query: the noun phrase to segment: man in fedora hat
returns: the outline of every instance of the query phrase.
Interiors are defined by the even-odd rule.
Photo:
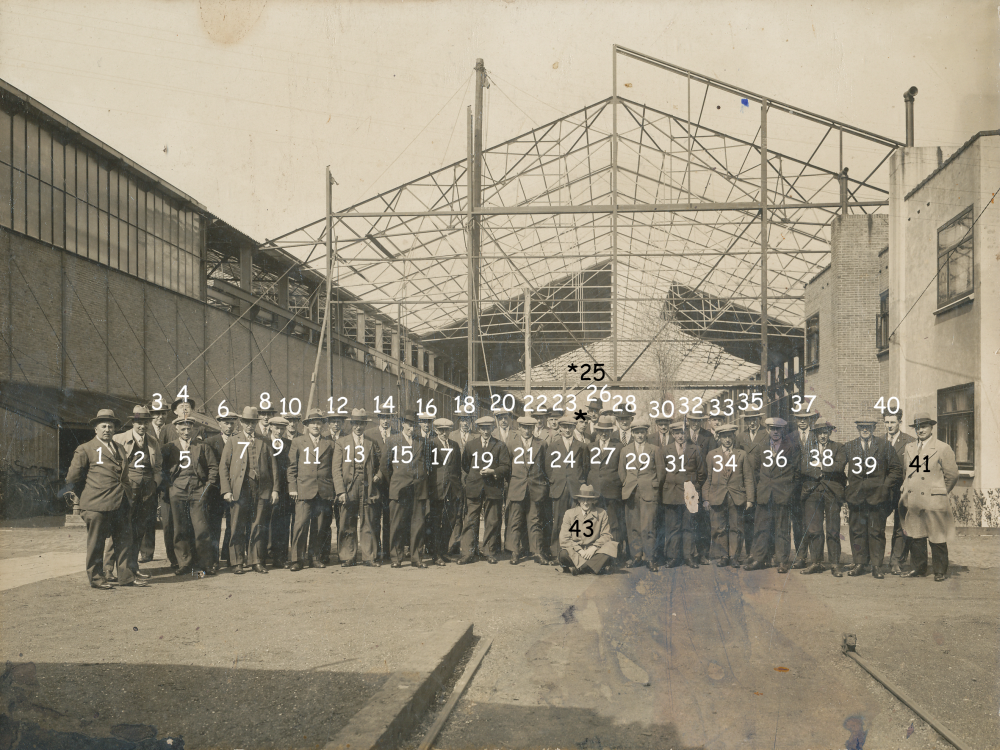
[[[327,419],[319,409],[313,408],[302,421],[307,433],[294,439],[290,447],[288,473],[289,493],[295,502],[295,513],[293,523],[290,570],[297,573],[306,565],[318,568],[326,568],[326,563],[321,560],[322,545],[319,536],[332,522],[334,491],[332,473],[332,464],[334,445],[329,436],[321,434]]]
[[[390,506],[390,555],[392,568],[401,568],[405,547],[409,547],[412,567],[427,568],[420,555],[428,506],[431,457],[426,449],[426,441],[417,435],[417,414],[413,411],[406,411],[403,416],[401,433],[389,439],[379,470],[388,489],[388,498]]]
[[[820,421],[811,425],[811,432],[815,438],[815,447],[809,449],[808,461],[804,461],[801,476],[806,530],[801,553],[797,550],[797,559],[810,562],[800,573],[811,574],[822,572],[824,525],[827,551],[832,565],[832,574],[836,577],[842,577],[840,561],[841,548],[840,543],[841,510],[845,497],[845,468],[847,460],[843,445],[832,439],[832,431],[837,428],[828,421]]]
[[[801,463],[799,469],[801,479],[808,475],[812,452],[817,448],[817,436],[813,427],[821,415],[809,409],[803,409],[792,416],[797,427],[788,434],[793,443],[797,444]],[[790,511],[793,543],[796,551],[793,568],[805,568],[807,553],[804,537],[806,532],[806,523],[804,519],[804,502],[802,486],[800,482],[790,504]]]
[[[548,549],[547,539],[543,540],[542,531],[545,525],[545,518],[551,507],[548,500],[547,452],[545,443],[534,435],[537,420],[529,415],[517,419],[518,433],[512,448],[508,447],[511,457],[511,472],[507,490],[507,503],[509,510],[505,547],[511,554],[510,564],[517,565],[530,548],[536,560],[544,563],[543,551]]]
[[[127,458],[129,484],[131,488],[129,508],[129,521],[132,534],[131,553],[129,565],[136,577],[145,578],[150,577],[139,570],[139,550],[144,521],[151,511],[155,514],[155,496],[161,468],[161,449],[157,440],[149,434],[151,416],[146,406],[138,405],[133,408],[131,429],[115,435],[114,440],[123,447]],[[104,569],[108,575],[114,570],[115,552],[113,538],[105,544]]]
[[[854,567],[848,572],[848,576],[860,576],[870,568],[874,578],[883,579],[882,565],[886,546],[885,527],[890,510],[893,487],[903,479],[903,466],[897,453],[885,439],[874,435],[877,419],[865,417],[855,420],[859,436],[846,444],[844,450],[847,461],[847,484],[845,494],[849,512],[849,529]]]
[[[903,519],[903,531],[911,540],[910,554],[913,568],[907,577],[921,577],[927,575],[927,542],[930,541],[934,579],[938,583],[946,580],[949,564],[947,543],[955,539],[955,521],[949,497],[959,478],[957,463],[953,449],[946,443],[933,437],[933,430],[936,420],[927,413],[917,413],[911,425],[915,430],[917,439],[907,445],[904,462],[905,473],[900,502],[906,510]]]
[[[425,448],[430,451],[433,473],[430,514],[428,518],[427,545],[436,565],[442,566],[450,561],[448,555],[457,517],[461,517],[464,511],[461,463],[461,452],[456,442],[448,436],[455,424],[449,419],[442,417],[434,420],[433,425],[435,437]]]
[[[290,549],[291,521],[294,514],[294,505],[288,493],[288,483],[287,474],[291,443],[288,434],[290,423],[287,417],[278,415],[268,420],[268,442],[274,455],[277,469],[274,487],[278,494],[278,502],[272,506],[267,548],[267,558],[274,567],[290,567]]]
[[[377,560],[381,562],[387,559],[390,545],[390,521],[388,495],[388,488],[384,483],[384,476],[380,472],[376,477],[376,481],[379,498],[379,507],[374,510],[374,517],[372,530],[377,544]],[[390,438],[399,433],[392,426],[393,407],[382,404],[373,412],[378,423],[371,427],[365,432],[365,436],[374,443],[378,453],[380,467],[386,456],[386,447]]]
[[[342,567],[354,566],[359,544],[359,518],[360,522],[360,545],[363,565],[377,568],[377,545],[373,527],[380,508],[380,496],[376,478],[379,472],[379,453],[374,441],[364,435],[370,420],[364,408],[354,408],[349,419],[350,433],[336,440],[333,458],[333,479],[336,496],[335,509],[338,514],[338,554]]]
[[[155,553],[157,517],[160,511],[161,495],[159,484],[159,473],[156,473],[153,493],[147,505],[147,512],[142,520],[139,533],[140,539],[138,558],[139,563],[152,562]],[[151,417],[146,433],[157,440],[158,445],[162,447],[163,443],[161,435],[165,425],[165,419],[169,408],[164,404],[160,403],[158,409],[153,409],[152,404],[146,405]],[[172,539],[168,540],[165,534],[164,544],[168,560],[172,566],[176,566],[176,559],[172,547]],[[169,518],[169,513],[164,514]]]
[[[906,562],[910,549],[910,539],[902,531],[902,524],[906,511],[905,506],[900,506],[899,502],[901,495],[902,480],[898,485],[894,485],[892,490],[891,501],[894,523],[891,541],[890,571],[892,575],[902,575],[901,565]],[[904,473],[906,469],[905,453],[907,445],[914,441],[914,438],[900,429],[903,419],[901,409],[896,412],[884,414],[883,421],[886,428],[886,440],[895,450],[903,466]]]
[[[612,437],[615,427],[613,419],[609,417],[600,417],[596,423],[595,439],[586,446],[589,459],[589,471],[586,482],[595,489],[599,497],[598,504],[607,512],[612,539],[619,544],[619,551],[623,550],[627,535],[627,525],[625,511],[622,501],[622,479],[619,473],[620,456],[623,445],[613,442]]]
[[[757,477],[754,540],[749,563],[743,569],[756,570],[766,567],[769,554],[773,548],[778,564],[778,573],[785,574],[790,569],[791,545],[790,504],[799,481],[800,458],[798,452],[798,445],[785,435],[786,421],[778,417],[771,417],[764,421],[769,434],[769,442],[762,452],[757,454]]]
[[[746,452],[754,472],[754,479],[755,485],[757,480],[756,469],[759,464],[759,455],[765,448],[769,441],[769,432],[762,428],[763,413],[759,411],[744,411],[743,416],[744,428],[738,432],[736,446]],[[748,503],[743,512],[744,540],[744,550],[741,554],[742,558],[749,559],[753,542],[756,506]]]
[[[616,559],[618,544],[612,538],[607,513],[598,506],[598,495],[594,487],[584,484],[572,495],[578,505],[565,512],[560,529],[560,550],[557,561],[563,566],[563,572],[571,572],[574,576],[583,573],[600,574],[609,561]]]
[[[475,414],[462,411],[455,414],[459,427],[451,431],[448,438],[455,442],[459,450],[459,467],[461,471],[461,496],[455,516],[453,529],[449,540],[448,551],[452,554],[461,554],[461,539],[463,531],[466,505],[465,488],[467,474],[462,464],[461,460],[466,444],[478,434],[478,428],[475,424]],[[478,530],[477,528],[473,547],[474,553],[478,550]]]
[[[717,428],[715,437],[720,443],[719,447],[708,453],[706,463],[707,478],[703,487],[703,494],[711,509],[712,547],[710,557],[714,558],[718,567],[732,566],[739,568],[743,545],[743,526],[742,519],[743,507],[748,503],[753,503],[755,486],[752,467],[745,451],[735,446],[737,427],[733,424],[724,424]]]
[[[506,444],[490,433],[493,417],[485,416],[476,421],[481,431],[480,435],[467,442],[463,454],[463,468],[466,473],[466,509],[459,564],[472,563],[475,535],[481,516],[485,517],[482,544],[489,564],[496,564],[500,537],[500,522],[504,493],[504,484],[511,471],[511,459]]]
[[[692,568],[699,568],[695,538],[695,519],[700,499],[700,491],[707,478],[707,469],[700,448],[688,440],[689,433],[683,420],[676,420],[670,424],[671,441],[663,448],[655,447],[659,451],[662,470],[662,487],[659,498],[664,517],[664,548],[663,553],[667,567],[677,567],[683,563]],[[647,508],[648,502],[643,502],[638,511],[647,513],[640,525],[644,543],[644,554],[651,570],[656,570],[654,541],[656,532],[650,525],[649,511],[656,508]],[[623,465],[627,466],[628,448],[623,454]],[[630,487],[627,482],[623,490],[623,498]],[[641,424],[648,425],[648,421],[643,419]],[[641,460],[637,462],[641,468]]]
[[[179,432],[175,423],[177,418],[192,418],[197,402],[189,396],[184,396],[176,399],[170,404],[170,413],[174,414],[174,420],[168,420],[164,427],[165,431],[160,440],[161,446],[178,440]],[[193,420],[192,425],[192,439],[200,442],[203,436],[200,426]]]
[[[257,432],[257,426],[261,418],[256,407],[246,406],[240,416],[240,434],[226,444],[220,461],[221,490],[229,510],[229,521],[233,529],[230,550],[230,558],[235,574],[242,574],[247,563],[255,572],[267,574],[265,565],[271,508],[280,500],[275,478],[278,474],[275,452],[269,442],[264,440]]]
[[[114,432],[121,424],[111,409],[102,409],[90,423],[95,431],[95,438],[77,447],[67,474],[65,486],[59,494],[76,503],[78,492],[81,515],[87,527],[86,572],[91,587],[106,590],[111,588],[105,577],[103,562],[104,539],[110,535],[113,541],[120,584],[124,586],[146,586],[146,581],[136,578],[130,565],[132,536],[129,519],[128,495],[131,491],[126,452],[113,438]]]
[[[217,483],[212,489],[208,503],[210,533],[214,556],[213,568],[230,567],[230,549],[233,527],[229,519],[228,506],[222,496],[221,486]],[[204,441],[213,451],[220,462],[224,449],[228,443],[237,439],[235,434],[239,417],[237,413],[226,409],[226,413],[217,417],[221,432],[209,436]],[[224,538],[222,534],[222,521],[226,520],[226,528]]]
[[[558,421],[560,435],[550,440],[547,447],[547,460],[546,473],[549,479],[549,492],[552,508],[552,525],[550,539],[550,555],[553,560],[557,559],[561,548],[559,537],[564,513],[573,505],[573,494],[586,482],[589,471],[589,455],[586,445],[574,438],[576,420],[571,414],[564,414]]]
[[[162,479],[161,486],[166,487],[169,494],[175,552],[179,566],[174,574],[183,575],[189,572],[195,575],[212,574],[214,566],[214,552],[212,547],[208,520],[207,495],[218,474],[218,463],[212,449],[194,439],[194,420],[189,416],[176,418],[173,424],[178,434],[177,439],[163,446]]]

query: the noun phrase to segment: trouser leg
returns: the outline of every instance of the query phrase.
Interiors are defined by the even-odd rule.
[[[501,533],[501,518],[503,511],[502,507],[503,501],[499,499],[494,500],[486,499],[484,506],[484,526],[481,550],[488,556],[496,557],[499,553]]]
[[[656,499],[652,500],[639,499],[637,502],[639,506],[640,519],[642,538],[642,549],[644,557],[649,564],[653,564],[656,558],[656,528],[655,528],[657,509],[659,505]]]
[[[134,571],[128,566],[133,553],[131,547],[133,534],[131,514],[131,506],[124,504],[109,514],[110,524],[110,532],[114,545],[116,553],[114,562],[118,571],[119,584],[127,585],[135,580]]]
[[[461,541],[464,528],[466,509],[467,504],[463,492],[453,502],[451,525],[448,541],[447,552],[450,553],[457,548],[460,555],[461,553]]]
[[[729,557],[729,511],[733,504],[727,498],[722,504],[710,506],[711,536],[711,544],[710,557],[716,559]]]
[[[210,537],[213,553],[213,564],[219,561],[221,552],[220,547],[220,540],[222,532],[223,517],[226,515],[226,504],[222,497],[220,489],[214,486],[210,491],[210,495],[208,503],[208,517]]]
[[[250,565],[264,565],[266,561],[267,545],[270,529],[270,523],[273,507],[269,493],[265,494],[256,493],[258,496],[253,506],[254,511],[251,523],[248,544],[248,561]]]
[[[711,543],[711,528],[710,513],[703,506],[700,498],[697,512],[692,514],[692,529],[695,547],[692,556],[709,558]]]
[[[947,543],[938,543],[930,542],[932,561],[933,574],[942,576],[947,575],[949,565],[949,561]]]
[[[400,493],[399,499],[390,501],[390,553],[391,561],[396,564],[402,564],[404,547],[409,543],[410,517],[413,511],[413,497],[411,489]]]
[[[655,522],[656,526],[656,542],[654,546],[657,551],[658,561],[663,559],[666,546],[665,511],[665,507],[661,504],[657,504],[657,509]]]
[[[744,506],[740,505],[736,505],[728,501],[729,539],[728,548],[731,561],[737,561],[740,559],[743,547],[743,516]]]
[[[869,564],[868,521],[868,517],[865,511],[865,503],[851,504],[849,508],[849,532],[852,554],[852,561],[856,566]]]
[[[170,489],[162,489],[159,495],[159,511],[161,522],[165,554],[170,564],[174,567],[179,567],[178,559],[174,547],[175,532],[174,525],[174,517],[170,495]]]
[[[205,495],[201,495],[188,503],[188,514],[190,519],[193,542],[193,552],[192,565],[196,570],[207,570],[214,562],[214,551],[211,543],[208,517],[207,500]]]
[[[359,509],[359,502],[339,502],[334,505],[337,515],[338,543],[337,547],[340,563],[353,562],[357,556],[358,543],[357,532]]]
[[[379,537],[380,543],[380,554],[383,559],[388,559],[390,554],[391,546],[391,513],[390,502],[387,493],[385,493],[381,502],[381,506],[379,514],[380,518],[380,533]]]
[[[824,502],[824,507],[827,554],[832,565],[837,566],[841,565],[841,503],[833,498],[827,498]]]
[[[642,558],[643,550],[641,508],[641,501],[634,490],[630,497],[624,501],[628,538],[630,560],[637,561]]]
[[[778,564],[789,564],[791,557],[791,504],[776,504],[774,515],[774,534],[775,554]]]
[[[193,565],[195,552],[194,543],[194,534],[189,511],[189,501],[185,494],[171,492],[170,506],[173,532],[173,549],[180,568],[189,568]]]
[[[481,496],[480,498],[468,499],[466,505],[466,510],[461,541],[461,557],[466,558],[471,557],[475,548],[475,541],[480,521],[480,516],[484,509],[484,502]]]
[[[303,564],[308,563],[307,544],[309,530],[318,511],[317,506],[320,501],[316,498],[311,500],[296,499],[295,504],[294,519],[291,543],[291,561]]]
[[[550,539],[550,552],[553,557],[558,556],[560,549],[559,538],[563,517],[566,511],[572,507],[572,500],[569,487],[567,486],[561,495],[552,499],[552,529]]]
[[[928,568],[927,538],[911,538],[910,543],[910,549],[911,561],[914,571],[922,575],[926,575]]]
[[[229,557],[233,566],[247,564],[246,554],[247,542],[253,509],[254,500],[252,491],[245,486],[237,502],[229,503],[229,524],[233,530],[229,553]]]
[[[143,512],[142,522],[140,527],[141,531],[141,535],[139,549],[139,553],[143,558],[151,560],[155,553],[156,525],[157,509],[159,501],[159,493],[154,484],[153,492],[147,500]]]
[[[586,570],[595,574],[598,574],[611,558],[609,555],[601,553],[595,553],[581,568],[581,570]],[[655,533],[654,535],[654,546],[655,544]]]
[[[681,505],[674,505],[670,504],[661,506],[664,518],[664,554],[667,562],[671,563],[681,559],[682,549],[684,518],[685,507]]]
[[[548,558],[550,554],[550,547],[552,516],[551,500],[547,496],[540,500],[530,499],[527,519],[530,551],[534,555]]]
[[[103,581],[105,577],[105,571],[103,559],[105,552],[105,540],[110,532],[110,520],[105,512],[91,511],[81,511],[81,515],[87,527],[86,564],[87,577],[89,582]]]
[[[772,510],[776,506],[772,503],[765,505],[757,505],[755,509],[754,540],[750,558],[755,562],[766,563],[770,556],[773,543],[774,527],[774,520]]]
[[[869,558],[871,565],[880,567],[883,563],[886,545],[885,527],[888,515],[888,504],[866,505]]]
[[[527,535],[526,525],[527,509],[529,502],[527,497],[519,501],[513,501],[509,497],[508,502],[508,519],[507,532],[505,536],[505,549],[515,555],[523,555],[527,546],[524,541]]]
[[[752,549],[754,542],[754,535],[756,506],[745,506],[742,517],[744,545],[744,559],[750,560]]]
[[[901,565],[905,563],[910,550],[910,538],[903,533],[902,527],[906,514],[906,507],[897,503],[894,513],[894,524],[891,542],[891,555],[890,562],[894,565]]]
[[[807,552],[804,540],[806,529],[803,496],[801,490],[793,493],[792,497],[789,504],[789,513],[791,525],[792,539],[795,549],[795,558],[804,560]]]
[[[272,508],[270,530],[268,544],[268,557],[273,565],[281,566],[290,559],[289,550],[290,527],[293,510],[293,506],[288,496],[282,496],[277,504]]]
[[[820,493],[808,493],[805,498],[803,504],[805,531],[802,547],[802,552],[800,556],[797,549],[796,558],[813,562],[819,561],[824,542],[824,533],[823,528],[824,524],[825,502]]]
[[[370,562],[376,559],[378,547],[377,541],[378,537],[377,524],[381,514],[380,503],[364,500],[361,505],[359,512],[360,527],[359,534],[359,545],[363,562]]]
[[[314,559],[318,559],[325,563],[329,563],[333,549],[333,525],[336,518],[333,507],[333,501],[331,498],[326,504],[325,512],[322,512],[318,520],[316,554]],[[312,548],[312,541],[309,546]]]

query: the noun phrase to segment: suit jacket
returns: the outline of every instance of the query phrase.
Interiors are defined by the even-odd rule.
[[[174,442],[180,439],[179,433],[176,427],[171,423],[167,423],[161,428],[161,432],[158,439],[160,444],[164,446],[169,443]],[[196,424],[193,429],[191,442],[204,442],[204,428],[200,425]],[[156,433],[151,428],[150,432]]]
[[[185,496],[187,500],[198,499],[204,495],[206,486],[216,484],[219,479],[219,465],[213,450],[202,442],[191,440],[185,461],[180,439],[162,446],[162,487],[170,490],[171,497]]]
[[[748,502],[754,503],[755,487],[752,463],[745,450],[734,447],[731,451],[731,456],[735,457],[736,469],[726,465],[727,461],[724,450],[721,446],[708,453],[706,460],[707,477],[702,488],[704,498],[713,506],[722,505],[728,498],[735,505],[744,505]]]
[[[72,491],[78,495],[81,511],[109,512],[118,509],[127,499],[131,492],[128,480],[127,455],[122,447],[112,439],[111,443],[114,454],[95,436],[92,440],[76,447],[66,479],[66,483],[59,495]],[[101,448],[100,455],[97,448]]]
[[[685,442],[683,452],[678,451],[676,441],[664,448],[660,448],[664,463],[664,480],[661,492],[662,504],[679,505],[685,504],[684,493],[684,486],[685,482],[691,482],[696,490],[700,491],[707,478],[707,470],[705,461],[699,447],[689,441]],[[680,471],[682,454],[684,471]]]
[[[459,456],[463,455],[464,453],[465,444],[479,435],[476,431],[470,431],[466,440],[462,440],[462,433],[460,428],[454,430],[449,434],[449,438],[457,444],[459,448]],[[467,473],[462,465],[462,461],[460,459],[459,464],[461,468],[462,486],[464,490],[465,482],[466,484]]]
[[[257,496],[254,500],[261,498],[270,499],[271,494],[275,489],[275,478],[278,472],[277,462],[271,444],[254,433],[250,438],[243,434],[233,435],[224,447],[219,463],[220,489],[223,495],[233,493],[232,501],[239,501],[244,483],[249,473],[250,462],[252,453],[256,455]],[[252,441],[253,445],[246,445]]]
[[[149,430],[144,437],[144,445],[139,450],[144,456],[136,455],[134,460],[130,460],[136,448],[133,430],[129,429],[128,431],[114,435],[112,439],[125,449],[125,454],[129,459],[130,474],[136,463],[141,463],[142,467],[152,474],[154,482],[158,483],[161,477],[162,455],[162,449],[156,437]]]
[[[889,443],[896,451],[899,458],[903,466],[904,474],[907,468],[905,457],[906,446],[912,442],[915,442],[915,438],[900,430],[895,444]],[[902,477],[900,481],[891,488],[891,500],[894,506],[897,505],[901,496],[903,479]],[[886,441],[890,442],[887,436]]]
[[[226,443],[226,438],[220,433],[215,433],[203,440],[205,444],[212,448],[217,460],[221,461],[222,453]],[[235,432],[227,438],[230,440],[235,439]]]
[[[510,476],[511,460],[506,444],[490,435],[481,435],[476,439],[468,441],[463,452],[463,468],[467,474],[466,485],[466,498],[474,501],[483,497],[488,500],[502,500],[504,495],[504,481]],[[493,474],[483,476],[481,471],[489,462],[482,457],[487,453],[491,454],[492,460],[490,467],[494,470]]]
[[[756,500],[759,505],[786,504],[792,500],[799,483],[800,458],[797,445],[787,436],[782,437],[777,450],[768,457],[767,452],[772,450],[770,446],[770,437],[768,433],[767,443],[756,452],[756,468],[755,473],[757,477]],[[783,468],[778,466],[778,456],[783,456],[784,464]],[[765,462],[769,462],[770,466],[764,466]]]
[[[641,451],[634,441],[625,446],[621,446],[618,469],[622,485],[622,498],[629,499],[635,491],[637,498],[649,502],[658,502],[665,475],[663,452],[660,447],[644,442]],[[640,460],[643,455],[650,457],[648,462]]]
[[[414,431],[411,440],[411,446],[407,446],[405,438],[401,433],[391,437],[386,446],[386,454],[379,467],[379,471],[388,490],[388,499],[399,500],[401,493],[412,488],[414,500],[428,500],[429,482],[432,478],[429,451],[425,450],[427,442]]]
[[[758,429],[752,440],[748,429],[741,430],[737,435],[735,447],[742,449],[751,455],[752,464],[757,453],[762,452],[769,443],[770,436],[768,430],[763,428]]]
[[[370,428],[364,432],[364,436],[372,441],[375,445],[378,451],[380,463],[386,455],[386,442],[383,440],[381,432],[377,425]],[[390,439],[399,432],[393,429],[390,426],[389,437]]]
[[[589,472],[589,453],[586,445],[573,438],[568,452],[563,439],[560,435],[550,440],[547,446],[547,464],[546,471],[550,484],[550,497],[555,498],[561,497],[568,488],[570,493],[576,493],[585,481]],[[566,461],[568,454],[573,456],[571,461]]]
[[[699,429],[698,436],[694,441],[690,436],[690,430],[688,431],[687,440],[689,444],[694,444],[699,450],[703,459],[713,450],[717,448],[718,444],[714,436],[708,430]]]
[[[818,478],[822,475],[822,467],[812,466],[813,458],[812,451],[819,449],[819,443],[817,435],[814,430],[810,430],[805,443],[802,442],[798,428],[788,435],[791,442],[797,446],[799,450],[800,464],[799,468],[800,474],[800,478],[803,482],[807,477]],[[822,450],[820,455],[822,458]]]
[[[360,448],[358,447],[353,434],[340,437],[335,443],[332,461],[332,473],[335,493],[337,498],[344,494],[346,502],[359,503],[366,501],[377,501],[380,496],[380,484],[377,480],[380,467],[380,454],[376,442],[366,435],[362,435]]]
[[[289,493],[298,493],[298,500],[311,500],[318,497],[326,501],[332,501],[334,497],[332,466],[334,446],[333,440],[324,434],[319,437],[318,447],[314,447],[311,437],[307,434],[297,436],[292,440],[288,458],[289,462],[287,475]]]
[[[901,501],[908,510],[951,511],[950,501],[948,496],[957,483],[959,476],[956,459],[952,448],[946,443],[931,437],[921,449],[917,440],[907,443],[903,465],[906,473],[904,480]],[[924,457],[928,459],[926,465],[929,470],[924,472]]]
[[[816,446],[810,449],[808,473],[801,476],[803,500],[810,499],[828,499],[843,503],[845,498],[846,477],[844,469],[847,459],[843,444],[830,440],[825,448],[821,447],[817,442]],[[833,466],[822,466],[823,457],[826,450],[832,451]],[[816,461],[816,457],[810,451],[818,450],[819,467],[811,466],[812,462]]]
[[[599,441],[594,440],[587,445],[587,450],[590,466],[587,482],[606,500],[615,500],[620,501],[622,497],[622,480],[619,469],[622,448],[621,444],[609,440],[608,448],[612,452],[602,449]]]
[[[903,465],[895,449],[883,438],[872,436],[866,452],[860,436],[846,443],[844,451],[847,459],[846,471],[847,475],[846,499],[849,504],[856,505],[866,502],[873,505],[890,502],[892,488],[899,483],[903,475]],[[869,475],[865,460],[873,456],[876,460],[875,468]]]
[[[549,466],[549,458],[547,445],[540,438],[532,437],[529,450],[525,450],[523,442],[519,436],[510,452],[511,458],[511,471],[508,487],[508,499],[512,502],[519,502],[529,499],[536,502],[540,502],[548,497],[549,480],[548,476]]]
[[[433,468],[433,496],[435,500],[446,501],[463,498],[462,450],[457,442],[449,437],[447,442],[450,453],[444,447],[439,439],[435,437],[429,444]],[[435,465],[435,448],[437,451]]]

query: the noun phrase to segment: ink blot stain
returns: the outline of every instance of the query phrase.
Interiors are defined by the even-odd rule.
[[[779,666],[774,668],[775,671],[780,672],[789,672],[789,668],[783,666]]]
[[[570,605],[570,607],[560,615],[563,617],[565,623],[575,622],[575,616],[574,612],[575,608],[575,605]]]
[[[863,750],[864,744],[867,736],[867,732],[864,728],[863,717],[856,715],[847,718],[843,725],[851,734],[845,744],[845,750]]]

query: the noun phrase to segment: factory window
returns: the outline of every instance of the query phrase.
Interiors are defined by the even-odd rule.
[[[938,438],[949,445],[953,449],[959,469],[974,469],[974,383],[967,384],[938,391]]]
[[[888,289],[880,294],[880,300],[879,311],[876,317],[876,348],[879,353],[883,352],[889,348],[889,337],[890,333],[889,326]]]
[[[974,278],[973,208],[970,206],[965,210],[938,230],[938,308],[971,294],[973,290]]]
[[[807,319],[806,323],[805,366],[808,367],[819,366],[819,314],[817,313]]]

